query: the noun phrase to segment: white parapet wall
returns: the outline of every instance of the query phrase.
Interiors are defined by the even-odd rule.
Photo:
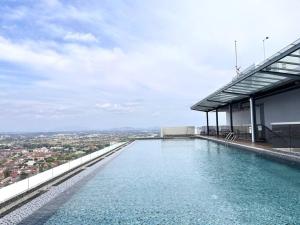
[[[165,127],[161,128],[161,137],[170,137],[175,136],[173,137],[184,136],[191,136],[195,135],[195,126],[183,126],[181,127]]]
[[[71,170],[87,162],[103,155],[110,151],[119,147],[126,143],[124,142],[120,143],[117,143],[107,147],[100,150],[84,156],[61,165],[40,173],[26,179],[19,181],[7,186],[0,189],[0,204],[11,199],[32,189],[42,184]]]

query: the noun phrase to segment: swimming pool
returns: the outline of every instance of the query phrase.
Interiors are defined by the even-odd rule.
[[[23,222],[23,224],[172,224],[223,224],[299,224],[300,218],[300,170],[295,168],[266,159],[254,154],[206,140],[179,139],[177,140],[165,140],[137,141],[125,148],[123,152],[100,169],[88,179],[42,208]]]

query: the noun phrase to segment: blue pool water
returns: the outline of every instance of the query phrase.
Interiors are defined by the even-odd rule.
[[[35,221],[37,217],[40,222],[48,225],[57,224],[203,224],[207,225],[246,224],[256,225],[285,224],[300,224],[300,170],[295,168],[260,157],[253,153],[247,152],[204,140],[158,140],[156,141],[138,141],[129,146],[118,156],[108,163],[93,176],[73,190],[57,200],[58,203],[53,202],[30,217],[28,221]]]

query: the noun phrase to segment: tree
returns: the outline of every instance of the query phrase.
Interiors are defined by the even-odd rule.
[[[27,178],[28,176],[28,174],[23,171],[20,173],[20,179],[22,180]]]
[[[7,169],[6,168],[3,172],[4,176],[4,178],[6,178],[10,176],[10,171]]]

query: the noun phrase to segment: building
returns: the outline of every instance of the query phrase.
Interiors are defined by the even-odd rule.
[[[192,106],[191,110],[201,111],[206,113],[207,123],[203,134],[220,136],[232,131],[241,139],[248,139],[254,142],[261,141],[270,142],[277,147],[289,147],[300,148],[300,130],[300,38],[279,52],[257,65],[251,67],[238,75],[229,83]],[[221,128],[218,122],[218,112],[226,112],[226,126]],[[213,111],[216,115],[216,127],[209,126],[208,113]]]
[[[163,138],[170,137],[179,137],[194,136],[195,134],[195,127],[193,126],[183,126],[181,127],[167,127],[161,128],[160,136]]]

